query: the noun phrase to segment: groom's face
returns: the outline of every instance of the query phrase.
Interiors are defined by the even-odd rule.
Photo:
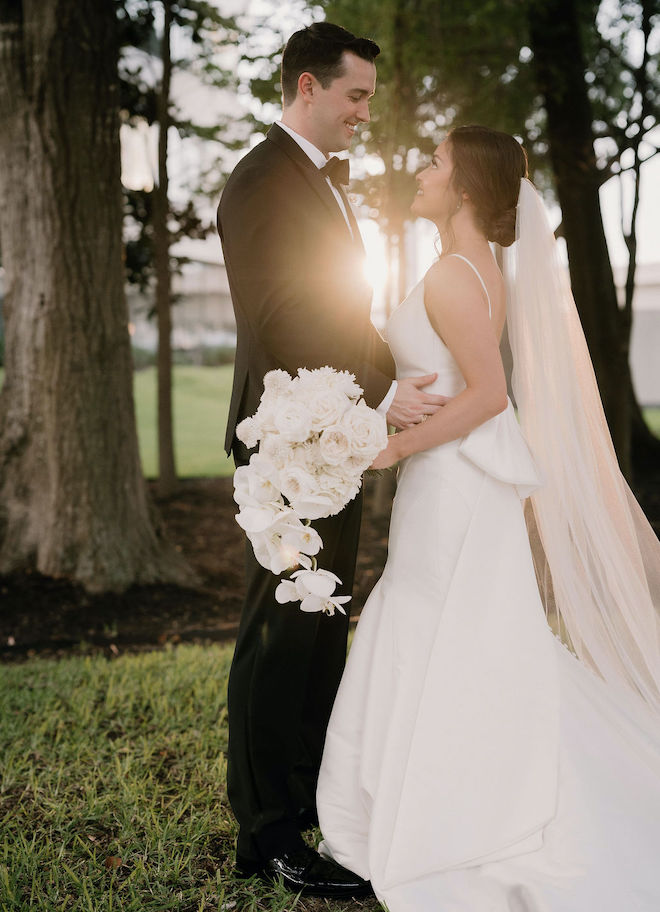
[[[327,154],[347,149],[350,145],[359,123],[370,121],[369,102],[375,91],[376,77],[376,65],[349,52],[343,52],[343,72],[324,89],[315,79],[310,110],[310,125],[315,137],[312,141],[322,151]]]

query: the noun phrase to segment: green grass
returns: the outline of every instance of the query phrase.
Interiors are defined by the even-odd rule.
[[[233,366],[217,367],[176,366],[173,370],[173,403],[175,448],[178,473],[181,477],[231,475],[235,464],[224,455],[224,438],[233,371]],[[157,468],[156,368],[149,368],[136,372],[134,385],[140,450],[144,474],[148,477],[156,477]]]
[[[101,656],[42,660],[0,667],[0,742],[3,754],[0,769],[0,912],[22,912],[27,909],[48,912],[202,912],[206,910],[252,912],[377,912],[377,902],[338,903],[299,899],[278,886],[234,880],[230,859],[236,833],[225,792],[226,708],[226,679],[231,656],[230,646],[187,646],[109,660]]]

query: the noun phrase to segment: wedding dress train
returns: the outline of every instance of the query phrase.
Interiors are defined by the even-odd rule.
[[[392,912],[657,912],[660,908],[660,726],[658,717],[633,691],[607,684],[569,652],[549,629],[538,591],[521,500],[542,483],[510,402],[507,409],[463,438],[410,457],[401,466],[392,514],[387,565],[363,609],[328,729],[317,797],[324,852],[371,882],[380,901]],[[388,335],[400,378],[438,372],[431,392],[453,396],[466,386],[455,361],[428,321],[422,281],[390,318]]]

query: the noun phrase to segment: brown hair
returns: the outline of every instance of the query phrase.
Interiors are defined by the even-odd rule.
[[[521,181],[528,173],[526,152],[517,140],[509,134],[478,125],[468,125],[453,129],[448,137],[453,166],[452,183],[458,194],[465,192],[474,206],[478,224],[488,241],[493,241],[503,246],[510,246],[515,240],[516,209]]]
[[[324,21],[315,23],[294,33],[289,39],[283,51],[281,70],[281,82],[284,106],[291,104],[296,99],[298,78],[304,71],[314,75],[324,89],[327,89],[331,82],[342,75],[344,71],[344,53],[349,52],[372,63],[380,51],[379,45],[369,39],[357,37],[341,27]]]

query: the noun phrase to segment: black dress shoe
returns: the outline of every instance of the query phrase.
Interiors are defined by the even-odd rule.
[[[261,879],[274,881],[281,877],[285,887],[292,892],[308,896],[344,899],[373,895],[370,883],[332,861],[323,857],[318,852],[306,846],[291,852],[284,852],[260,865],[237,858],[236,872],[239,877],[249,877],[257,874]]]

